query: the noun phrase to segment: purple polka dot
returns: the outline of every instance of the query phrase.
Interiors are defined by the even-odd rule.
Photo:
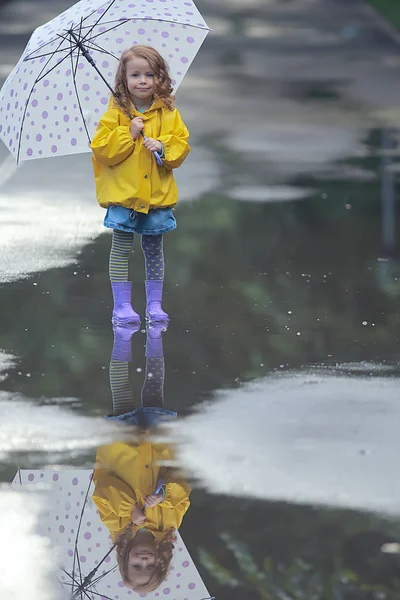
[[[41,134],[37,134],[36,136],[36,140],[39,142],[43,140],[41,139],[43,139]]]
[[[117,38],[116,41],[116,43],[121,44],[125,41],[124,40],[123,38]]]
[[[48,113],[47,111],[43,111],[42,113],[42,117],[43,119],[47,119],[48,117]]]
[[[51,148],[51,152],[54,153],[56,153],[58,149],[56,145],[53,145]]]
[[[68,556],[72,557],[73,555],[73,551],[70,549],[67,554],[68,554]]]
[[[186,57],[182,57],[181,60],[181,62],[185,64],[188,63],[188,58]]]
[[[90,89],[90,85],[86,84],[85,83],[82,87],[83,90],[85,91],[89,91]]]
[[[32,473],[30,473],[28,477],[29,482],[30,481],[33,481],[34,479],[34,474]],[[31,149],[31,154],[29,154],[29,150],[28,149],[27,154],[30,155],[32,154],[32,150]]]
[[[59,477],[59,476],[58,474],[54,474],[53,477],[53,481],[58,481]]]
[[[78,478],[75,478],[72,480],[72,484],[75,486],[79,485],[78,484]]]
[[[87,559],[86,560],[86,556],[81,556],[80,559],[82,563],[85,563]]]
[[[32,106],[35,107],[39,106],[38,105],[38,102],[35,98],[32,102]]]
[[[42,472],[40,475],[40,478],[44,478],[44,474]]]
[[[101,102],[103,105],[107,105],[108,103],[108,99],[106,97],[102,97],[104,98],[101,98]]]
[[[188,585],[188,589],[192,590],[195,589],[196,585],[195,583],[191,583]]]
[[[90,540],[92,536],[91,535],[88,531],[87,533],[85,533],[84,537],[86,540]]]
[[[61,525],[59,528],[59,532],[62,533],[66,532],[65,531],[65,527]]]
[[[59,93],[57,94],[57,98],[60,102],[63,98],[63,94],[62,93]]]
[[[104,562],[107,563],[111,562],[111,558],[109,555],[105,560]]]
[[[164,32],[163,31],[161,35],[163,38],[167,38],[169,37],[169,33],[165,31]]]
[[[195,41],[193,37],[189,36],[188,38],[187,36],[187,42],[190,43],[194,43],[194,41]]]
[[[186,561],[182,562],[182,567],[186,568],[189,567],[189,561]]]
[[[72,146],[76,146],[77,145],[77,141],[76,138],[72,138],[71,140],[71,144]]]
[[[43,86],[46,87],[48,87],[50,82],[48,81],[50,80],[46,80],[43,82]]]
[[[168,595],[169,595],[171,591],[170,588],[164,588],[163,590],[163,594]]]
[[[124,585],[123,581],[119,581],[118,583],[118,587],[123,588],[124,586]]]

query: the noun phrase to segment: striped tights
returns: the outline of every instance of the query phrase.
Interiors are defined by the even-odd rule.
[[[118,230],[113,230],[112,241],[109,264],[109,274],[111,282],[125,282],[129,280],[129,257],[132,251],[135,234]],[[161,235],[142,235],[141,245],[145,260],[145,264],[146,280],[164,280],[164,264],[163,241],[163,236]]]

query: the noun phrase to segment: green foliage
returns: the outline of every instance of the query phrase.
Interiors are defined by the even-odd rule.
[[[395,0],[370,0],[371,4],[380,11],[381,11],[384,16],[388,19],[398,28],[400,28],[400,7],[399,3]]]

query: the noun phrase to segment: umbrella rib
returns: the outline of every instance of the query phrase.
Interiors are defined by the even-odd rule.
[[[51,57],[46,63],[38,77],[33,84],[27,99],[21,123],[20,131],[20,135],[19,139],[17,157],[17,164],[19,163],[19,159],[20,155],[22,139],[22,133],[25,122],[26,116],[28,110],[29,102],[35,88],[35,86],[38,82],[40,80],[40,76],[46,68],[49,63],[51,59]],[[62,43],[61,41],[60,46]]]
[[[119,61],[119,57],[118,57],[111,52],[107,50],[106,50],[94,42],[90,41],[85,44],[85,48],[91,49],[100,53],[109,55],[110,56]]]
[[[118,21],[114,26],[109,28],[104,31],[97,34],[90,38],[86,35],[83,39],[83,41],[90,41],[104,35],[109,32],[133,20],[138,21],[142,21],[147,22],[151,21],[155,23],[167,23],[188,27],[186,28],[198,29],[209,32],[210,28],[185,23],[181,23],[176,21],[163,19],[150,19],[135,17],[135,19],[127,19],[124,21]]]
[[[75,559],[77,555],[78,557],[78,540],[81,526],[83,517],[84,510],[86,505],[89,493],[93,478],[93,472],[92,472],[86,494],[83,504],[81,512],[80,518],[76,535],[75,546],[74,558],[73,565],[73,574],[75,571]],[[79,559],[78,560],[78,565],[80,572],[82,578]],[[86,124],[84,118],[83,120],[85,125],[85,130],[86,128]],[[78,101],[79,103],[79,98]],[[82,117],[83,119],[83,114]],[[82,585],[82,580],[81,583]]]
[[[102,19],[104,15],[116,1],[117,0],[112,0],[112,2],[102,15],[100,17],[93,27],[97,26],[98,22]],[[98,8],[94,10],[91,13],[85,17],[81,17],[81,22],[85,21],[85,20],[90,18],[93,14],[95,14],[98,9]],[[54,39],[52,39],[47,42],[38,48],[37,50],[39,50],[50,44],[54,42]],[[31,55],[30,55],[23,60],[29,60],[31,59]],[[73,26],[72,24],[70,29],[73,29],[74,25]],[[35,58],[37,57],[32,57]]]
[[[133,19],[125,19],[127,20],[115,22],[117,23],[104,31],[100,32],[92,37],[89,38],[88,35],[93,32],[94,27],[89,31],[85,37],[84,36],[83,42],[92,42],[92,40],[97,39],[97,38],[106,34],[109,32],[114,30],[124,25]]]
[[[89,142],[90,143],[91,143],[91,139],[88,130],[81,103],[79,95],[75,76],[76,72],[73,71],[73,79],[73,83],[80,112],[85,129]],[[79,536],[79,532],[83,515],[83,513],[82,513],[77,534]],[[73,62],[72,57],[71,55],[72,69],[73,70]],[[77,63],[78,65],[79,54],[78,52],[78,56]],[[86,503],[87,497],[87,496],[86,496],[85,501]],[[90,489],[90,485],[89,483],[89,487]]]
[[[111,573],[115,571],[117,567],[115,567],[111,569],[102,574],[96,579],[94,580],[92,584],[95,585],[104,578],[110,573]]]
[[[54,70],[61,65],[63,61],[67,59],[73,54],[73,50],[75,49],[73,49],[67,53],[62,59],[61,61],[57,62],[54,66],[39,77],[37,79],[35,83],[37,83],[39,82],[46,77]]]
[[[107,600],[113,600],[113,599],[105,595],[103,594],[105,593],[99,593],[96,591],[90,590],[91,594],[98,596]]]
[[[104,17],[106,14],[110,9],[116,2],[116,0],[112,0],[108,7],[105,9],[104,14],[103,12],[94,24],[93,24],[91,28],[89,26],[89,30],[88,33],[82,40],[83,43],[85,41],[87,37],[93,30]],[[86,17],[87,19],[91,17],[96,11],[93,11],[91,14]]]

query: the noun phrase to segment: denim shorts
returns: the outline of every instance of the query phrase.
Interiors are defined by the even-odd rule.
[[[104,221],[104,226],[110,228],[143,235],[155,235],[164,234],[177,228],[176,220],[170,207],[166,208],[150,209],[147,214],[138,212],[121,206],[112,205],[108,207]]]
[[[163,422],[177,418],[177,413],[160,407],[140,407],[139,409],[117,416],[108,415],[104,417],[108,420],[120,422],[130,426],[134,425],[144,430],[150,429],[158,425]]]

